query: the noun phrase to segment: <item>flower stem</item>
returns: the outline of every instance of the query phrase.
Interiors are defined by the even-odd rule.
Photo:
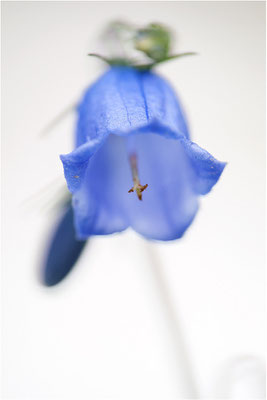
[[[77,102],[76,102],[74,103],[73,103],[68,106],[63,110],[55,117],[54,117],[52,121],[49,122],[45,128],[44,127],[40,133],[41,136],[43,136],[53,129],[56,125],[60,123],[66,116],[75,110],[77,106]]]
[[[162,310],[169,326],[169,332],[173,343],[174,353],[176,357],[177,375],[178,377],[177,382],[181,384],[179,387],[179,396],[186,398],[195,399],[199,398],[196,380],[194,372],[194,369],[189,350],[188,349],[180,318],[177,314],[177,310],[171,297],[169,288],[163,273],[159,258],[155,251],[155,245],[145,240],[145,251],[146,251],[154,281],[160,301],[162,305]],[[183,393],[180,393],[182,389]]]

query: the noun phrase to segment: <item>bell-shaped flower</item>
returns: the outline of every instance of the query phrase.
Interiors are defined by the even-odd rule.
[[[85,239],[92,235],[104,235],[122,231],[130,227],[146,238],[160,240],[173,240],[181,237],[193,221],[199,206],[199,196],[207,194],[218,180],[226,164],[218,161],[206,151],[190,140],[187,124],[177,96],[169,84],[161,77],[150,71],[141,71],[131,67],[117,66],[111,68],[87,89],[78,107],[78,119],[76,135],[76,149],[69,154],[61,156],[68,187],[73,197],[72,201],[77,239]]]

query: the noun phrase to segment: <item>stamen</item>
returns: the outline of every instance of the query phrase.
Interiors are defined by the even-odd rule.
[[[136,191],[136,193],[138,197],[139,200],[142,200],[142,193],[148,186],[148,184],[142,185],[140,183],[137,166],[137,157],[135,153],[131,153],[129,158],[130,162],[134,186],[127,192],[130,193]]]

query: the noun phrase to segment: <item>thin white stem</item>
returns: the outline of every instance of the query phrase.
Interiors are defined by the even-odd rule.
[[[64,120],[66,116],[75,110],[77,106],[77,102],[75,103],[73,103],[68,106],[63,110],[56,116],[54,117],[52,121],[50,121],[44,129],[40,132],[40,136],[44,136],[45,135],[49,132],[57,125],[63,120]]]
[[[179,382],[179,390],[184,391],[178,395],[184,398],[191,399],[195,399],[199,398],[196,380],[193,365],[187,345],[182,327],[181,321],[177,313],[177,310],[171,297],[170,291],[168,287],[168,284],[164,276],[162,265],[160,265],[160,260],[155,251],[155,244],[145,241],[145,248],[151,269],[158,295],[160,299],[165,317],[169,326],[169,330],[174,350],[176,356],[177,376],[182,382]]]

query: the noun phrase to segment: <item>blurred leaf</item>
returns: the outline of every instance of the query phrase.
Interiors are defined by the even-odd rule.
[[[52,236],[47,252],[42,273],[42,280],[45,286],[53,286],[59,283],[69,273],[76,263],[80,256],[84,248],[87,241],[81,241],[76,239],[74,225],[73,210],[71,205],[69,204],[60,219]]]

